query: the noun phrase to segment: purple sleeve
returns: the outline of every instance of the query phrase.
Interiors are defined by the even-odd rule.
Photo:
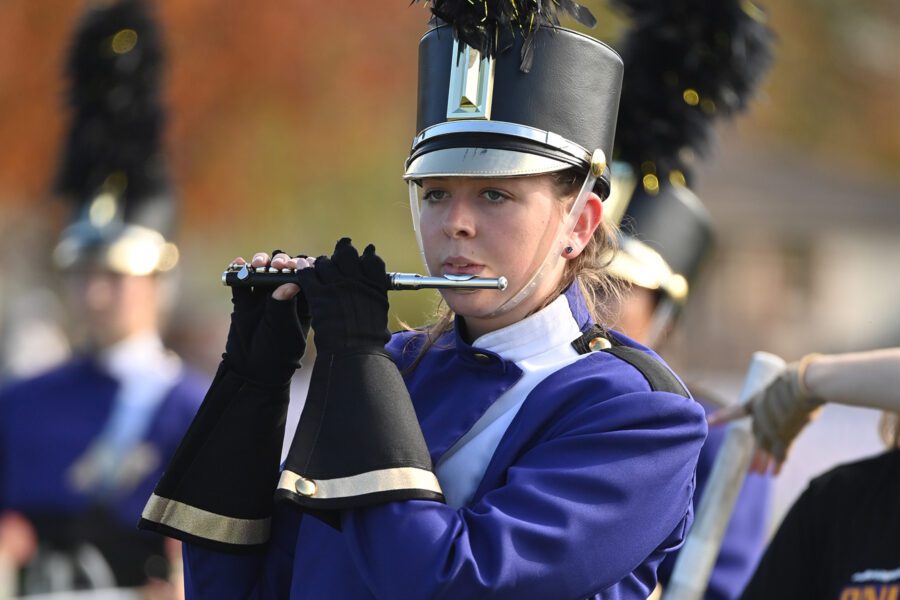
[[[375,597],[400,599],[425,598],[582,598],[600,593],[605,598],[646,598],[655,585],[657,564],[668,551],[678,546],[690,521],[696,459],[706,431],[702,410],[693,400],[672,394],[643,392],[620,395],[562,416],[507,471],[505,484],[488,492],[470,506],[457,510],[434,502],[408,501],[343,512],[343,532],[357,568]]]
[[[273,517],[272,537],[264,553],[242,555],[213,550],[189,543],[183,543],[185,600],[199,600],[229,598],[240,598],[248,600],[273,600],[289,598],[294,550],[297,539],[301,514],[286,507],[276,506]]]
[[[748,474],[744,481],[722,541],[721,547],[705,595],[705,600],[730,600],[738,597],[750,578],[762,554],[765,543],[771,492],[771,476]],[[724,439],[726,427],[711,428],[701,451],[697,469],[697,491],[694,497],[694,509],[698,506],[713,466]],[[671,576],[678,553],[672,553],[661,564],[659,572],[660,580],[665,585]],[[715,407],[706,403],[701,403],[707,413]]]

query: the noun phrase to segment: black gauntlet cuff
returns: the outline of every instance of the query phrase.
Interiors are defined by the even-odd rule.
[[[194,420],[144,510],[138,528],[156,531],[175,538],[226,551],[250,551],[260,549],[268,542],[273,505],[272,494],[278,480],[278,469],[289,396],[289,387],[269,388],[257,386],[231,371],[223,362]]]
[[[353,508],[399,500],[418,499],[444,501],[440,486],[432,470],[430,456],[406,387],[394,363],[384,351],[378,349],[344,354],[321,354],[317,356],[305,407],[276,491],[276,499],[289,501],[335,527],[338,519],[337,509]]]

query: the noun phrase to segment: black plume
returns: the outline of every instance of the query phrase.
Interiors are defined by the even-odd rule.
[[[744,109],[771,62],[774,36],[765,23],[765,13],[748,0],[612,0],[613,4],[625,10],[634,21],[622,44],[621,53],[626,66],[616,136],[617,158],[630,164],[637,174],[653,172],[661,179],[676,170],[690,178],[690,167],[694,156],[705,156],[709,149],[714,119],[729,117]]]
[[[111,192],[126,204],[129,211],[141,202],[166,191],[168,185],[161,149],[161,137],[164,118],[159,91],[163,56],[159,32],[143,0],[123,0],[89,10],[79,24],[69,54],[67,73],[70,83],[68,99],[72,113],[72,120],[54,187],[57,192],[80,205],[89,201],[101,191]]]
[[[494,56],[511,45],[511,37],[518,33],[525,36],[526,42],[523,47],[521,69],[525,72],[529,71],[532,62],[534,33],[541,27],[547,25],[559,25],[561,16],[568,16],[588,27],[595,27],[596,20],[590,10],[572,0],[479,0],[413,0],[413,2],[428,2],[435,18],[451,26],[457,39],[489,56]]]

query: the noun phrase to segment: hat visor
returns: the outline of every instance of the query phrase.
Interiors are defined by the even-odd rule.
[[[417,157],[409,163],[403,179],[412,180],[430,177],[512,177],[527,176],[560,171],[571,168],[572,164],[546,157],[524,152],[502,149],[480,148],[446,148],[432,151]]]

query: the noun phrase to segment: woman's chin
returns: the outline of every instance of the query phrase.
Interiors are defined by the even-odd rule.
[[[486,290],[441,290],[445,302],[454,313],[462,317],[485,318],[497,309],[504,300],[496,291]]]

